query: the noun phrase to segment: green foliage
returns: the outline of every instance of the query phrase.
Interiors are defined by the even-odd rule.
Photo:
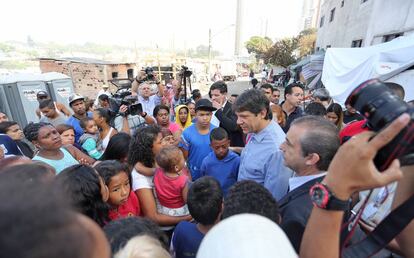
[[[296,62],[296,59],[294,55],[294,51],[297,49],[298,45],[298,39],[294,37],[290,38],[285,38],[278,41],[265,53],[264,58],[265,63],[269,63],[282,66],[282,67],[286,67]]]
[[[298,37],[299,57],[303,57],[312,53],[314,49],[316,41],[317,34],[317,30],[313,28],[312,29],[308,29],[300,32],[300,33]]]
[[[15,50],[15,47],[9,44],[0,42],[0,51],[5,53],[9,53]]]
[[[271,39],[267,37],[253,36],[245,43],[245,46],[249,54],[255,54],[256,59],[263,59],[267,51],[271,48],[273,43]]]

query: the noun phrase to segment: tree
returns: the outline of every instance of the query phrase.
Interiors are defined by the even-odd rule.
[[[298,45],[298,39],[294,37],[292,38],[285,38],[278,41],[265,53],[264,58],[265,63],[270,63],[284,67],[286,67],[296,62],[296,59],[294,55],[294,51],[297,49]]]
[[[302,57],[312,53],[314,49],[315,44],[317,35],[317,30],[313,28],[312,29],[302,30],[298,36],[299,56]]]
[[[245,43],[245,46],[249,54],[255,54],[256,59],[263,59],[268,50],[271,48],[273,43],[271,39],[267,37],[253,36]]]

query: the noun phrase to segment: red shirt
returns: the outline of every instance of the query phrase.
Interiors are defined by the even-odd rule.
[[[161,205],[168,208],[179,208],[184,206],[185,204],[183,197],[182,190],[187,186],[188,177],[183,173],[176,177],[170,177],[165,175],[162,169],[157,169],[154,176],[154,183],[157,197]]]
[[[342,144],[347,141],[351,137],[361,133],[369,130],[370,129],[366,126],[367,120],[364,119],[364,120],[352,122],[346,126],[346,127],[341,130],[339,135],[341,144]]]
[[[131,191],[127,200],[125,203],[117,207],[117,209],[111,209],[109,212],[109,217],[111,220],[115,220],[121,218],[135,216],[140,216],[141,214],[139,203],[138,199],[136,195],[133,191]]]

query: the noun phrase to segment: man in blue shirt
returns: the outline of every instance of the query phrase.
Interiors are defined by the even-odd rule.
[[[194,181],[201,177],[201,171],[200,171],[203,159],[209,154],[212,150],[210,146],[210,133],[215,127],[210,123],[212,116],[212,111],[217,110],[212,105],[210,101],[206,99],[202,99],[197,101],[195,106],[197,122],[185,129],[181,136],[181,140],[179,146],[183,152],[185,157],[187,160],[187,164],[189,168],[191,173],[192,179]]]
[[[79,142],[79,138],[83,135],[84,131],[80,125],[80,120],[87,117],[91,117],[92,119],[92,113],[90,112],[86,112],[86,107],[85,103],[84,98],[83,96],[76,94],[74,94],[69,97],[69,104],[72,109],[74,113],[72,116],[70,116],[66,122],[66,124],[70,125],[74,128],[75,134],[75,142],[77,143]]]
[[[288,191],[288,182],[293,173],[290,169],[285,166],[283,160],[283,156],[279,148],[285,138],[285,134],[279,125],[272,120],[272,113],[269,107],[269,101],[261,90],[252,89],[245,92],[238,97],[234,105],[235,110],[238,117],[237,122],[247,136],[247,143],[241,154],[240,168],[239,170],[238,181],[245,180],[252,180],[262,185],[270,191],[276,200],[280,200]]]

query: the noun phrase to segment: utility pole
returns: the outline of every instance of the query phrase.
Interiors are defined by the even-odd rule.
[[[242,14],[243,6],[243,0],[237,0],[236,15],[236,19],[235,38],[235,49],[234,53],[235,57],[236,57],[240,56],[241,48],[241,34],[242,22],[242,18],[243,12]]]
[[[211,28],[209,28],[209,37],[208,54],[208,80],[210,80],[211,76],[211,59],[212,43],[212,37]]]

